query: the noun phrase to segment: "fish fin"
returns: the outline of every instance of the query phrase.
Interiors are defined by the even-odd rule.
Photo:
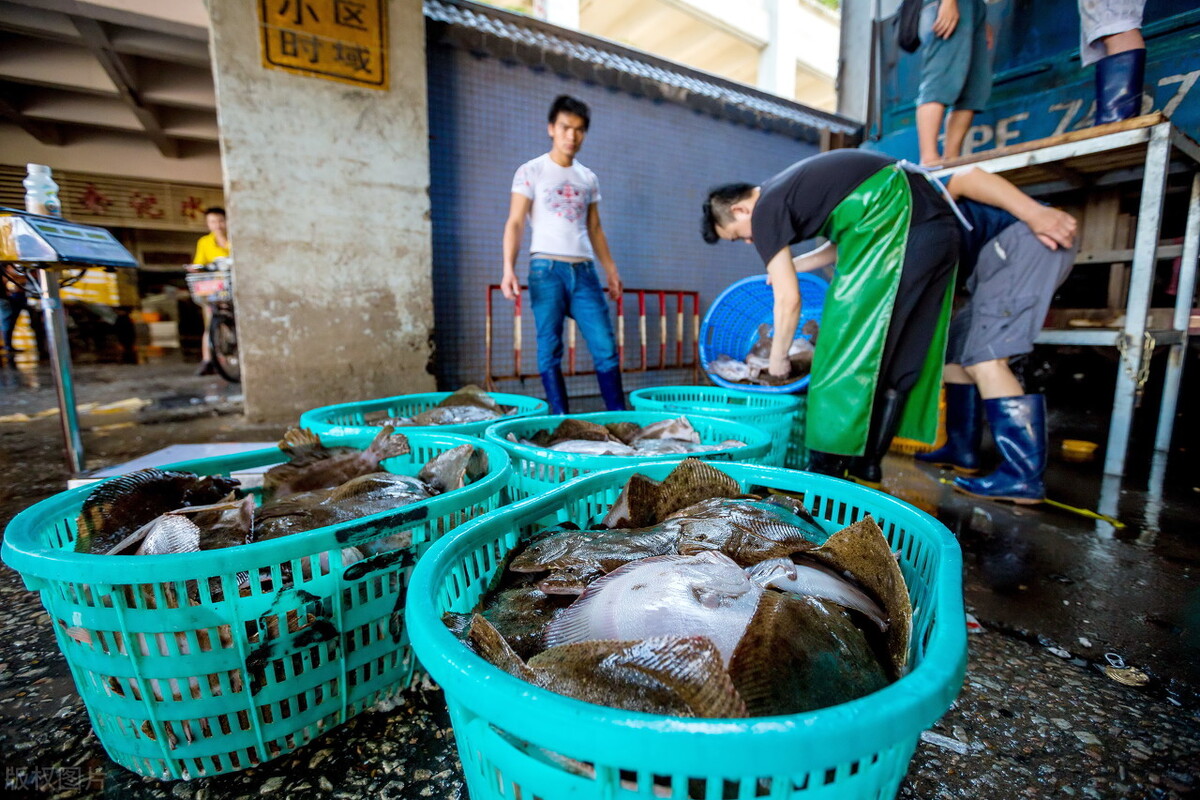
[[[418,473],[418,478],[441,492],[452,491],[463,487],[469,468],[469,462],[475,450],[470,444],[464,444],[443,452],[431,459]]]
[[[289,455],[291,462],[298,466],[313,462],[329,455],[327,449],[321,442],[319,437],[312,430],[305,428],[292,427],[287,430],[277,446],[280,450]]]
[[[879,602],[888,617],[887,644],[892,675],[898,677],[905,673],[912,627],[912,608],[908,590],[898,563],[892,556],[892,550],[882,531],[871,516],[868,515],[831,536],[822,546],[805,554],[830,567],[838,573],[851,575],[869,596]]]
[[[742,492],[737,481],[707,462],[694,458],[686,458],[668,474],[661,484],[659,492],[660,498],[654,510],[655,522],[660,522],[674,512],[693,505],[703,500],[718,497],[734,497]]]
[[[494,626],[477,612],[472,618],[468,634],[470,641],[479,655],[493,665],[513,676],[531,683],[535,683],[534,673],[516,653]]]
[[[363,453],[363,459],[373,459],[376,464],[386,459],[411,453],[411,448],[407,438],[404,434],[395,433],[392,426],[388,425],[383,427]]]

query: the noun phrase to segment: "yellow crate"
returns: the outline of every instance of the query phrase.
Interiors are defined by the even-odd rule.
[[[136,273],[132,270],[122,269],[109,272],[99,268],[93,268],[87,270],[78,281],[61,289],[61,295],[64,300],[99,304],[109,306],[136,306],[139,301]]]
[[[890,447],[890,452],[905,455],[915,455],[921,453],[931,452],[944,446],[946,442],[946,396],[944,386],[939,393],[938,412],[938,432],[934,443],[930,444],[912,439],[901,437],[895,437]]]

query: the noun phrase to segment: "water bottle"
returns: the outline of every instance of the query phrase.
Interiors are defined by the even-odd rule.
[[[61,205],[58,196],[59,187],[51,176],[51,171],[48,166],[30,163],[27,167],[27,177],[22,181],[26,191],[25,199],[26,209],[29,213],[49,216],[62,217]]]

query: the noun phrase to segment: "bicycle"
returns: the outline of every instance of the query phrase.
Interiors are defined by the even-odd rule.
[[[196,302],[207,304],[212,312],[204,334],[209,341],[213,366],[220,376],[233,383],[240,383],[240,363],[238,352],[237,334],[232,295],[232,262],[228,259],[217,259],[210,264],[199,267],[203,270],[186,275],[189,291]]]

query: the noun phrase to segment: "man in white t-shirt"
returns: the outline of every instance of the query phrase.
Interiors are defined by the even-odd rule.
[[[602,397],[608,410],[625,410],[625,406],[617,348],[605,294],[600,285],[593,258],[598,259],[607,276],[607,295],[615,300],[621,296],[622,283],[601,225],[598,208],[600,194],[596,174],[575,160],[590,124],[589,110],[585,103],[564,94],[554,100],[548,116],[548,133],[553,144],[550,152],[523,164],[514,175],[509,216],[504,229],[502,290],[506,298],[514,300],[521,290],[514,268],[528,216],[532,227],[529,285],[537,332],[538,366],[552,414],[568,414],[568,400],[561,364],[563,353],[562,331],[566,315],[574,319],[591,352]]]

